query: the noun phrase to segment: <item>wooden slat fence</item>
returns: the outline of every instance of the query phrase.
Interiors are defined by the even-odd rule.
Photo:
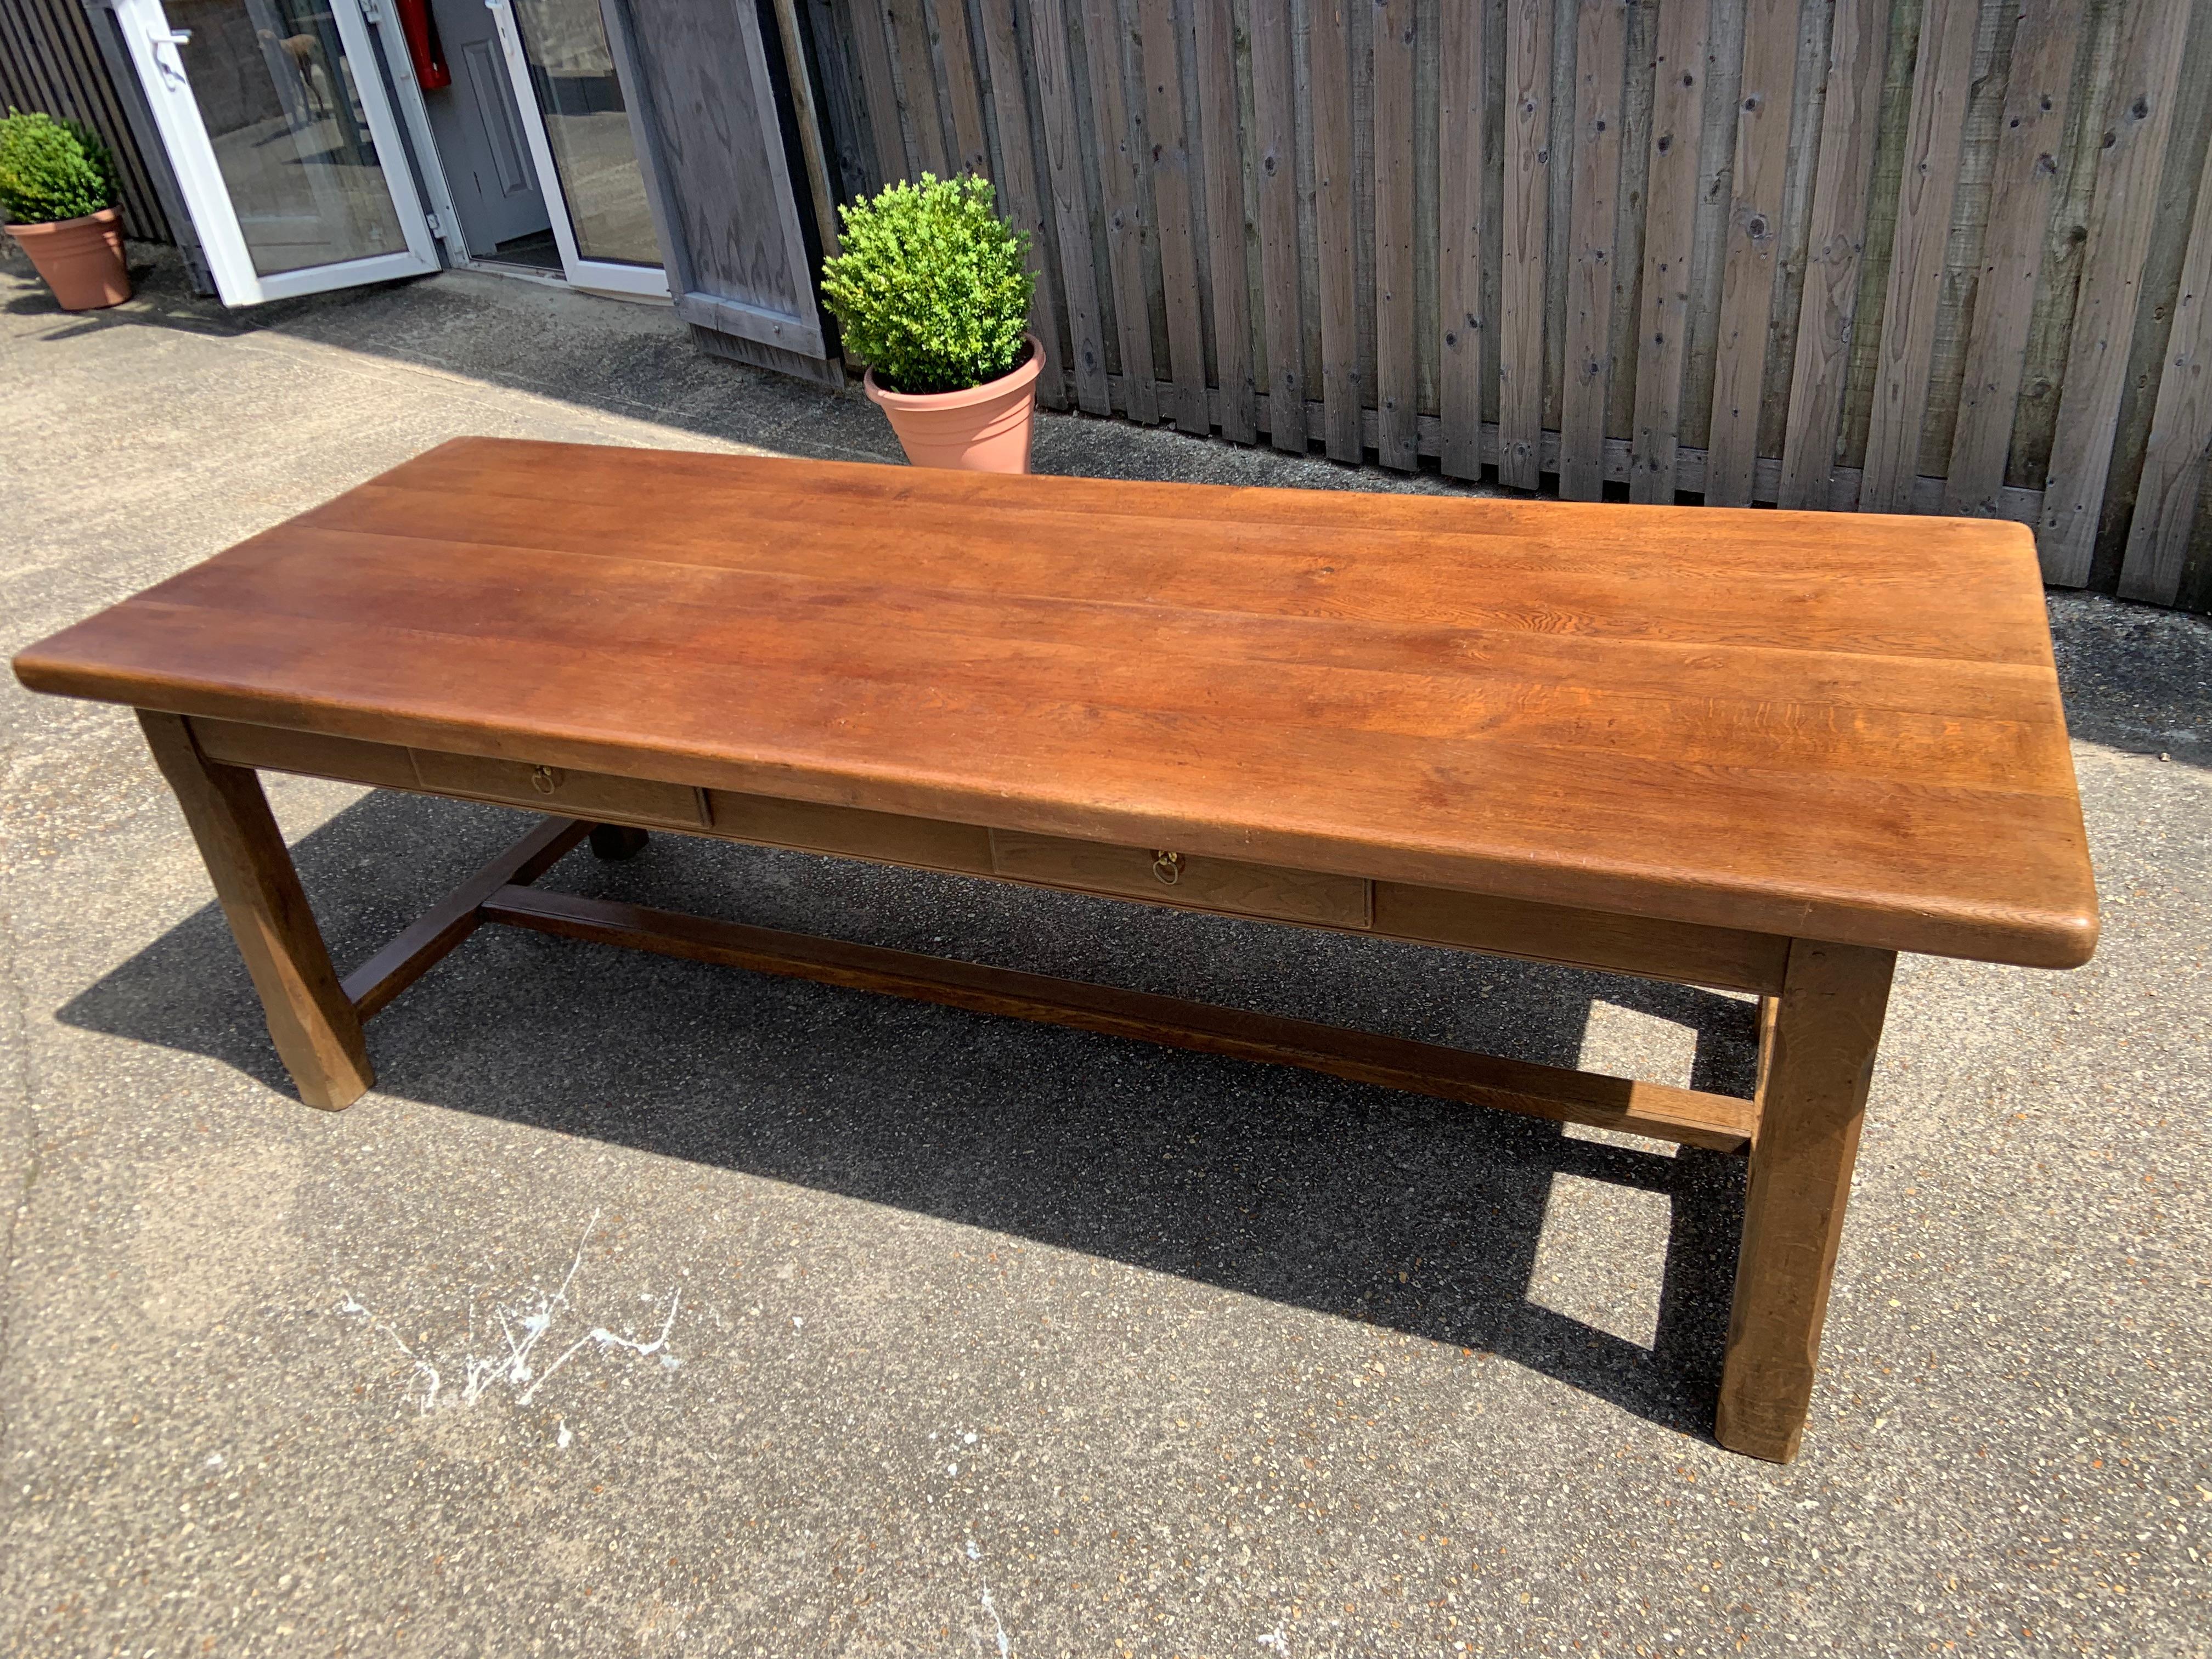
[[[76,0],[0,0],[0,113],[10,106],[81,121],[101,135],[115,156],[122,191],[122,216],[126,235],[164,243],[174,240],[157,187],[136,142],[123,103],[92,32],[94,25]]]
[[[1432,457],[1446,475],[1593,496],[2002,516],[2034,526],[2050,580],[2212,607],[2212,191],[2200,191],[2212,118],[2212,0],[806,0],[821,62],[848,80],[823,100],[846,191],[963,166],[988,173],[1035,243],[1048,403],[1407,470]]]

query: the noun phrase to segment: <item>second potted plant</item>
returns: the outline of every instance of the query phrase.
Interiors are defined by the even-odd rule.
[[[884,410],[911,463],[917,465],[1022,474],[1030,471],[1033,412],[1044,351],[1026,325],[1036,280],[1026,267],[1027,238],[997,217],[993,185],[975,177],[939,179],[926,173],[919,183],[894,183],[873,198],[841,210],[843,250],[823,263],[823,294],[853,354],[870,365],[864,384],[868,396]]]
[[[0,220],[33,262],[64,310],[80,311],[114,306],[131,296],[116,199],[117,185],[112,158],[99,136],[77,123],[10,110],[0,122]]]

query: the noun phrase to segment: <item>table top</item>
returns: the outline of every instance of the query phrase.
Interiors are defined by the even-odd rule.
[[[2097,939],[2096,904],[2032,538],[2020,525],[1987,521],[1000,477],[866,465],[468,438],[447,444],[23,652],[15,671],[32,689],[276,726],[1861,945],[2051,967],[2086,961]]]

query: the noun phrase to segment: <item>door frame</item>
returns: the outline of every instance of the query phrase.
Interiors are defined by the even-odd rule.
[[[375,39],[383,70],[393,91],[408,141],[407,149],[428,202],[432,236],[443,244],[447,264],[459,266],[472,261],[465,231],[453,198],[404,29],[388,0],[358,0]]]
[[[565,185],[559,173],[533,84],[512,0],[483,0],[494,17],[514,95],[520,112],[568,283],[582,290],[665,301],[672,295],[663,246],[663,264],[648,265],[586,258],[580,252],[568,204]],[[642,155],[638,159],[641,192],[648,192]]]
[[[380,67],[381,57],[362,12],[362,0],[328,0],[331,14],[353,69],[353,78],[404,240],[405,250],[264,276],[257,271],[177,45],[179,35],[159,0],[114,0],[113,15],[221,299],[232,307],[434,271],[441,268],[427,215],[417,194],[409,151],[386,96]]]

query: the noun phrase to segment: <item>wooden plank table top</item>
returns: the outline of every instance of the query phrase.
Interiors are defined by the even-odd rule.
[[[1866,946],[2062,968],[2088,958],[2097,910],[2032,538],[2011,523],[997,477],[875,466],[467,438],[445,445],[24,651],[15,671],[30,688],[186,714],[1036,832]]]

